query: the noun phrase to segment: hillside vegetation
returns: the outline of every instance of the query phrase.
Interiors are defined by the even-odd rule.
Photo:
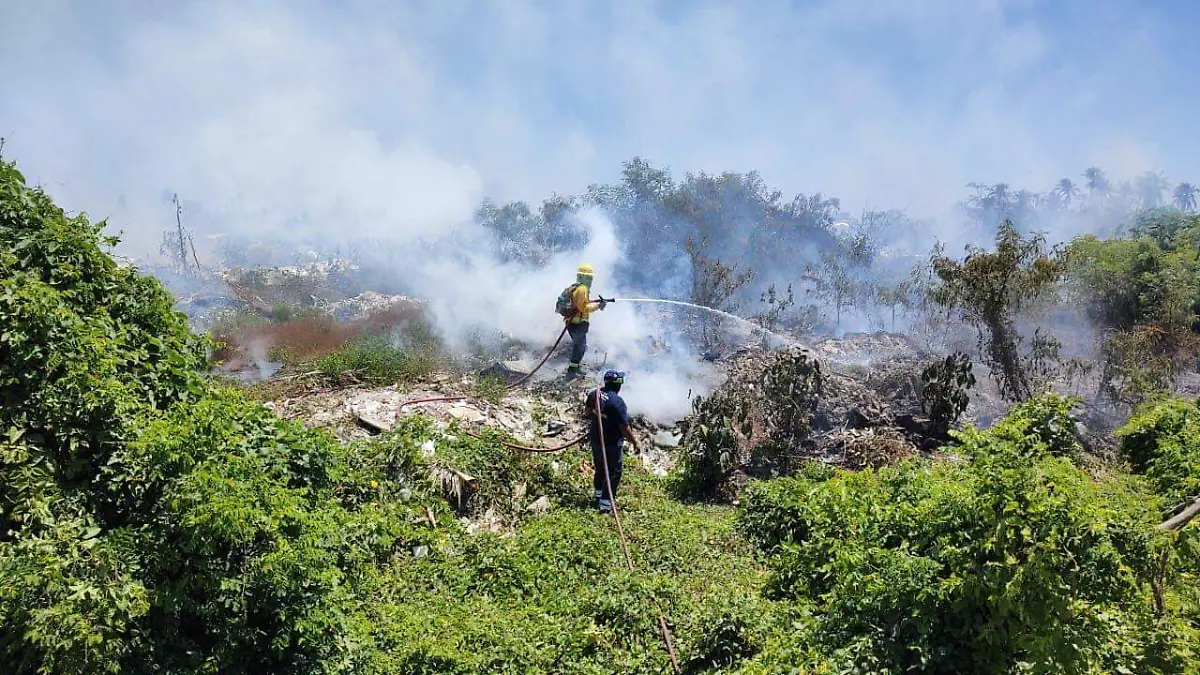
[[[954,432],[953,458],[905,460],[895,467],[848,472],[805,463],[788,477],[752,483],[736,507],[681,501],[673,488],[696,480],[661,481],[631,467],[621,502],[637,572],[625,568],[612,520],[592,512],[585,452],[527,456],[506,451],[494,431],[479,440],[413,415],[384,435],[351,444],[289,421],[208,377],[207,343],[193,334],[159,283],[113,261],[99,223],[67,215],[8,164],[0,164],[0,621],[0,661],[6,673],[665,673],[670,667],[658,630],[656,603],[668,614],[685,671],[761,673],[1200,673],[1200,550],[1196,527],[1160,528],[1164,513],[1200,489],[1200,410],[1189,400],[1154,399],[1120,433],[1124,462],[1099,463],[1081,447],[1067,397],[1035,395],[990,429]],[[470,532],[459,516],[498,512],[512,536]],[[552,505],[545,514],[527,508],[542,496]]]

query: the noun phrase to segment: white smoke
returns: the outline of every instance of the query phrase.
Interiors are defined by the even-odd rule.
[[[563,328],[562,318],[552,310],[556,296],[575,279],[578,266],[586,261],[597,271],[590,295],[619,299],[592,315],[585,364],[598,376],[602,368],[627,371],[626,393],[632,412],[644,414],[654,421],[666,423],[684,416],[690,407],[689,396],[706,394],[717,377],[716,370],[685,350],[652,349],[650,343],[684,344],[677,334],[679,312],[668,312],[665,317],[655,310],[618,301],[626,290],[614,284],[615,270],[624,253],[610,220],[599,209],[589,208],[574,215],[587,234],[587,242],[582,250],[558,253],[539,269],[516,262],[501,262],[495,257],[493,240],[477,226],[468,226],[454,233],[452,254],[426,257],[396,272],[412,292],[426,302],[431,318],[451,347],[462,349],[478,334],[503,334],[532,345],[549,347]],[[564,348],[569,348],[570,338],[563,338]]]

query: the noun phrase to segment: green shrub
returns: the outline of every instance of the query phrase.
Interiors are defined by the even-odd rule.
[[[1117,434],[1121,441],[1121,450],[1135,472],[1145,474],[1154,484],[1158,492],[1171,502],[1175,503],[1200,494],[1200,409],[1195,402],[1175,398],[1143,406]]]
[[[961,352],[957,352],[925,367],[920,375],[923,385],[921,392],[921,402],[923,410],[930,418],[937,432],[942,435],[946,434],[958,421],[967,408],[970,400],[969,391],[976,381],[972,371],[972,364],[969,356]]]
[[[1083,450],[1078,433],[1078,424],[1071,412],[1080,399],[1056,394],[1045,394],[1013,407],[1004,418],[985,431],[981,431],[971,426],[951,434],[962,446],[960,450],[970,455],[984,455],[996,452],[1010,453],[1014,452],[1026,457],[1035,459],[1047,456],[1077,458]]]
[[[401,349],[394,345],[390,337],[377,335],[363,335],[316,359],[311,363],[314,369],[329,377],[338,377],[348,373],[360,381],[371,384],[391,384],[428,377],[435,367],[436,359],[430,350],[422,348]]]
[[[503,378],[492,375],[484,375],[477,378],[474,386],[476,395],[494,405],[498,405],[506,395],[508,386],[506,382]]]
[[[681,443],[683,454],[676,480],[679,494],[690,497],[712,497],[725,480],[737,471],[759,476],[787,474],[795,470],[797,450],[811,432],[813,410],[822,391],[824,380],[819,364],[802,349],[794,347],[774,352],[760,368],[739,382],[726,384],[722,389],[706,397],[696,396],[692,402],[692,412],[686,421],[686,430]]]
[[[270,313],[270,321],[280,323],[291,321],[316,318],[325,316],[324,312],[315,307],[286,303],[280,303],[273,306]]]
[[[823,482],[791,477],[754,485],[748,490],[740,523],[747,536],[767,554],[775,571],[767,589],[772,598],[795,599],[814,607],[816,641],[832,660],[878,672],[1004,673],[1011,672],[1111,672],[1119,666],[1134,672],[1180,672],[1175,660],[1200,633],[1178,615],[1157,616],[1147,591],[1156,576],[1154,562],[1169,536],[1157,530],[1159,502],[1135,480],[1096,481],[1063,456],[1075,449],[1066,432],[1068,400],[1052,397],[1027,402],[991,431],[966,433],[969,463],[911,461],[893,469],[841,473]],[[1178,576],[1166,584],[1178,595]]]
[[[12,165],[0,163],[0,480],[0,659],[11,673],[109,672],[114,673],[257,671],[314,673],[348,671],[362,649],[352,583],[397,545],[421,539],[408,507],[354,499],[371,488],[346,465],[346,452],[327,435],[276,419],[270,412],[204,380],[206,342],[191,334],[168,293],[155,281],[119,266],[102,250],[101,224],[66,217],[40,190],[28,188]]]
[[[1178,374],[1195,366],[1200,343],[1193,329],[1200,304],[1200,277],[1197,273],[1196,231],[1200,220],[1196,216],[1152,210],[1142,215],[1128,237],[1103,240],[1089,234],[1075,239],[1070,244],[1071,270],[1067,280],[1073,306],[1081,307],[1086,317],[1100,329],[1099,393],[1117,402],[1132,406],[1170,391]]]

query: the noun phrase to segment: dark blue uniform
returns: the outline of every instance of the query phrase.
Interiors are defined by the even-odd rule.
[[[614,391],[606,388],[590,391],[586,399],[586,416],[589,421],[589,440],[593,454],[595,496],[601,510],[608,511],[613,507],[604,474],[605,460],[607,460],[609,476],[614,494],[618,491],[622,472],[624,438],[621,432],[622,426],[628,426],[629,422],[627,407],[623,399]],[[600,398],[601,420],[596,420],[596,398],[598,394]],[[600,433],[602,427],[605,449],[602,455]]]

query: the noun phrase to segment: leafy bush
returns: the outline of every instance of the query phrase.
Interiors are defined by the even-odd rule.
[[[270,321],[278,323],[315,318],[324,316],[323,312],[318,308],[299,305],[291,303],[280,303],[273,306],[270,313]]]
[[[985,431],[981,431],[969,426],[961,431],[951,433],[962,445],[961,450],[970,455],[991,454],[998,448],[1005,452],[1015,452],[1030,458],[1040,458],[1046,456],[1077,458],[1083,450],[1078,433],[1078,423],[1070,412],[1079,403],[1079,399],[1055,394],[1046,394],[1013,407],[1004,418]]]
[[[706,397],[696,396],[692,401],[692,410],[681,445],[683,453],[680,464],[679,487],[682,494],[694,496],[711,496],[722,482],[743,464],[743,440],[751,435],[750,408],[746,399],[727,391],[718,392]]]
[[[1194,216],[1153,212],[1141,219],[1128,238],[1101,239],[1088,235],[1072,240],[1070,247],[1071,268],[1068,278],[1075,305],[1082,307],[1087,318],[1102,330],[1100,392],[1113,401],[1133,406],[1169,390],[1180,371],[1194,366],[1200,350],[1200,340],[1193,331],[1200,294],[1195,235],[1200,221]]]
[[[744,532],[768,555],[775,572],[767,589],[772,598],[795,599],[813,608],[817,643],[833,662],[874,672],[1006,673],[1011,672],[1184,672],[1200,666],[1188,648],[1200,636],[1194,625],[1175,615],[1157,615],[1146,590],[1157,577],[1153,564],[1168,537],[1156,529],[1159,502],[1131,480],[1096,481],[1059,454],[1073,446],[1064,430],[1068,400],[1034,399],[992,430],[966,434],[971,460],[964,464],[912,461],[892,469],[841,473],[823,482],[794,477],[751,486],[740,521]],[[1166,583],[1177,595],[1179,577]]]
[[[424,348],[403,349],[396,347],[388,336],[370,335],[356,338],[313,361],[312,367],[326,376],[335,378],[347,374],[360,381],[372,384],[393,384],[400,381],[420,379],[428,376],[434,369],[436,361],[432,351]]]
[[[739,382],[727,382],[723,388],[707,397],[694,397],[681,446],[684,452],[681,464],[679,487],[684,494],[711,497],[721,483],[737,471],[745,471],[754,475],[772,475],[789,472],[800,445],[811,433],[812,414],[824,383],[820,365],[799,347],[775,351],[762,366]]]
[[[923,385],[921,396],[922,407],[925,413],[929,415],[936,430],[941,434],[945,434],[958,420],[970,403],[969,391],[976,381],[972,371],[972,365],[969,356],[959,351],[926,367],[920,374]]]
[[[28,188],[12,164],[0,164],[0,481],[0,620],[5,627],[0,656],[11,672],[223,672],[231,670],[316,673],[352,670],[361,651],[352,585],[362,563],[390,553],[395,544],[422,539],[411,523],[410,507],[378,501],[366,506],[353,500],[376,489],[351,471],[344,450],[326,435],[286,423],[238,395],[213,388],[204,378],[206,342],[190,333],[183,315],[171,311],[173,300],[157,282],[118,265],[101,249],[103,224],[65,216],[40,190]]]
[[[1174,503],[1200,494],[1200,409],[1195,402],[1174,398],[1142,407],[1117,434],[1121,441],[1121,450],[1135,472],[1145,474],[1154,484],[1159,493]]]

